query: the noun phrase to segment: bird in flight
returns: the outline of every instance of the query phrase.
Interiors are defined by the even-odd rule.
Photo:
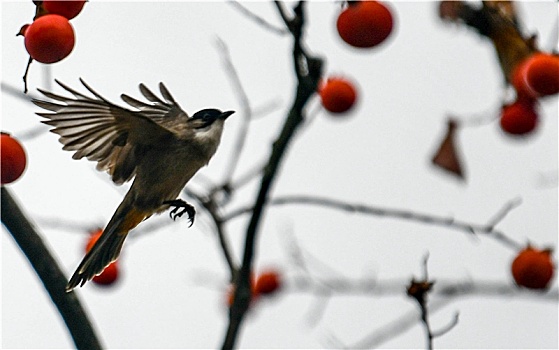
[[[97,163],[97,169],[109,173],[113,182],[119,185],[134,178],[133,183],[99,238],[83,259],[66,286],[66,291],[70,292],[78,285],[82,286],[118,258],[124,242],[130,230],[152,215],[172,208],[170,215],[174,219],[187,213],[192,226],[195,214],[195,208],[177,197],[188,182],[198,170],[207,164],[216,152],[223,132],[224,122],[233,112],[209,108],[198,111],[191,117],[182,109],[162,83],[158,85],[163,99],[159,98],[143,84],[139,84],[140,92],[149,102],[143,102],[124,94],[120,95],[122,100],[135,109],[120,107],[107,100],[80,79],[81,83],[94,97],[89,97],[56,80],[61,87],[72,94],[73,98],[63,96],[39,89],[41,93],[55,102],[34,99],[33,103],[49,112],[36,114],[47,119],[41,122],[54,127],[51,132],[58,134],[64,150],[72,151],[74,159],[86,158]]]

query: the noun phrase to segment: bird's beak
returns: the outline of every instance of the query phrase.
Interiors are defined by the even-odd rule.
[[[218,119],[222,119],[224,120],[228,118],[228,117],[234,113],[236,112],[234,111],[225,111],[227,112],[222,112],[218,117]]]

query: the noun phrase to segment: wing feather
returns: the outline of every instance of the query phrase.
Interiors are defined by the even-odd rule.
[[[59,140],[63,145],[63,149],[75,152],[71,158],[77,159],[86,158],[92,161],[97,161],[97,170],[107,170],[111,175],[114,182],[119,184],[129,180],[134,176],[136,165],[147,146],[153,145],[165,138],[177,136],[177,131],[173,127],[178,118],[188,119],[188,115],[178,105],[164,86],[160,84],[161,95],[168,102],[164,102],[149,90],[144,84],[140,84],[140,91],[145,98],[152,103],[146,103],[123,94],[121,99],[138,111],[131,110],[115,105],[99,94],[80,78],[80,82],[94,97],[87,96],[73,89],[59,81],[55,80],[63,89],[72,94],[74,99],[40,89],[40,93],[56,102],[33,99],[33,103],[50,113],[41,112],[36,114],[47,119],[41,122],[55,127],[50,131],[59,135]]]

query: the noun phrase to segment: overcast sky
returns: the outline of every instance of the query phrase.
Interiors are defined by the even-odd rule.
[[[503,135],[495,121],[482,126],[460,129],[457,141],[466,171],[465,183],[431,167],[429,161],[445,131],[447,117],[452,114],[461,120],[496,116],[506,93],[491,44],[468,28],[440,23],[434,2],[391,2],[396,21],[391,38],[377,49],[361,51],[350,49],[338,38],[334,25],[340,4],[315,2],[308,5],[308,24],[305,39],[308,49],[326,59],[326,75],[346,76],[357,83],[360,93],[355,111],[346,118],[333,118],[321,109],[316,97],[309,105],[312,122],[298,134],[284,162],[272,195],[301,194],[326,196],[356,203],[448,217],[483,225],[509,201],[521,197],[522,202],[497,227],[515,241],[557,247],[558,219],[557,175],[558,117],[557,96],[540,102],[541,123],[536,133],[522,141]],[[105,97],[120,104],[121,92],[139,98],[138,84],[142,82],[154,90],[161,80],[189,114],[206,107],[239,110],[240,104],[223,64],[215,38],[223,39],[253,108],[268,111],[251,123],[245,152],[241,156],[237,177],[266,159],[295,92],[289,38],[266,30],[224,2],[92,2],[71,22],[76,32],[76,46],[68,58],[51,66],[47,82],[43,64],[33,62],[29,75],[29,91],[35,95],[37,86],[62,91],[51,82],[55,78],[82,92],[80,77]],[[418,310],[403,292],[381,297],[370,295],[334,295],[324,307],[321,319],[311,326],[308,316],[319,297],[297,292],[293,282],[299,271],[289,257],[287,248],[293,237],[306,254],[313,273],[319,277],[339,277],[321,267],[323,262],[346,278],[377,277],[379,281],[396,280],[405,284],[412,276],[421,277],[423,256],[429,251],[429,276],[439,281],[460,280],[512,282],[508,268],[516,252],[493,239],[468,235],[453,229],[399,220],[350,214],[317,207],[285,206],[268,209],[260,233],[255,267],[280,266],[287,277],[286,289],[275,299],[261,301],[247,318],[238,344],[242,347],[323,348],[331,335],[350,345],[391,322]],[[167,214],[152,218],[138,228],[151,223],[169,224],[164,228],[128,239],[121,259],[122,279],[114,289],[102,289],[90,283],[77,291],[107,348],[214,348],[221,345],[228,315],[224,302],[228,274],[209,220],[201,209],[192,229],[184,219],[171,224]],[[75,161],[46,128],[36,137],[22,140],[28,154],[28,168],[20,181],[8,186],[35,223],[68,277],[82,259],[87,229],[106,225],[128,186],[117,187],[88,160]],[[557,348],[558,302],[531,296],[457,299],[431,316],[434,330],[446,326],[458,310],[461,319],[454,329],[435,341],[436,348]],[[35,273],[3,227],[2,242],[2,347],[6,348],[70,348],[74,345]],[[35,10],[31,2],[2,2],[2,130],[21,137],[39,125],[38,108],[3,89],[23,89],[21,78],[28,58],[21,37],[14,37],[22,25],[31,21]],[[527,32],[538,32],[542,49],[551,50],[557,37],[557,1],[520,3],[519,13]],[[233,152],[242,114],[228,118],[222,143],[214,159],[191,183],[192,188],[201,192],[207,180],[219,182]],[[426,341],[420,324],[380,345],[389,348],[423,348]],[[272,3],[259,2],[242,4],[279,28],[282,24]],[[227,224],[236,257],[240,254],[247,217],[242,217]],[[255,180],[234,197],[229,210],[250,204],[258,184]],[[556,277],[550,292],[558,294]]]

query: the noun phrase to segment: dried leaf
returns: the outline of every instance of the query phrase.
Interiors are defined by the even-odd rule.
[[[460,159],[459,158],[456,146],[455,139],[457,125],[456,121],[449,119],[447,126],[447,132],[438,150],[432,159],[432,163],[436,166],[441,168],[455,175],[463,180],[464,178]]]

